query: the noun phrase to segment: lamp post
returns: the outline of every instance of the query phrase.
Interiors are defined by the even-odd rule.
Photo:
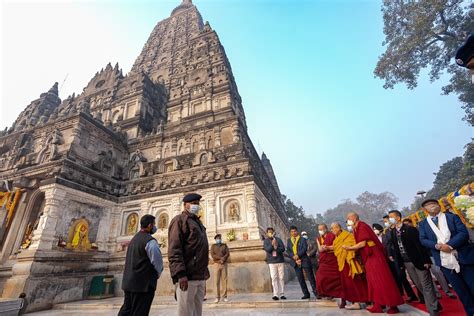
[[[423,199],[426,193],[426,191],[422,190],[419,191],[418,190],[416,194],[422,198],[420,199]]]

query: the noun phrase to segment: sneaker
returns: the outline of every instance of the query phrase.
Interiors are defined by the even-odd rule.
[[[276,296],[273,296],[272,299],[276,301],[280,299]]]
[[[279,298],[282,300],[286,300],[287,299],[286,296],[283,295]]]
[[[218,298],[216,298],[214,302],[215,303],[219,303],[220,299]]]
[[[225,298],[223,298],[223,302],[226,303],[228,302],[228,300],[225,296]]]
[[[352,310],[360,310],[361,308],[360,304],[358,303],[353,303],[349,305],[347,305],[346,304],[345,309]]]

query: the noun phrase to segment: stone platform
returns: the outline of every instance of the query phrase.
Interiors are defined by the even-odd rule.
[[[369,315],[370,313],[364,310],[356,311],[350,311],[337,308],[336,303],[331,301],[301,300],[302,295],[297,282],[293,281],[286,285],[286,295],[288,299],[285,301],[274,301],[271,299],[272,293],[252,294],[237,294],[230,297],[228,303],[213,303],[215,297],[209,297],[204,306],[204,315],[229,315],[233,316],[242,315],[293,315],[309,315]],[[116,315],[122,304],[124,298],[118,297],[100,300],[88,300],[54,305],[53,310],[26,314],[32,316],[49,315],[53,316],[66,315],[78,315],[82,316],[86,313],[88,315]],[[163,315],[172,316],[177,315],[176,308],[176,303],[172,297],[155,296],[150,315]],[[408,305],[403,305],[400,309],[404,315],[429,315]]]

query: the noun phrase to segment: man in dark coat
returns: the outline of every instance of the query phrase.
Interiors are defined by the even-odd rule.
[[[441,310],[441,306],[437,300],[436,293],[433,283],[430,270],[431,262],[427,249],[423,247],[419,239],[419,234],[417,229],[402,222],[402,214],[397,210],[393,210],[389,212],[390,221],[394,224],[390,230],[390,237],[391,247],[389,248],[390,256],[395,259],[396,264],[404,267],[417,288],[421,290],[423,294],[426,306],[429,311],[431,316],[438,315]]]
[[[438,201],[433,199],[428,199],[423,202],[422,207],[430,215],[419,223],[419,237],[423,246],[430,249],[436,265],[439,266],[449,282],[453,287],[461,301],[463,305],[467,315],[474,316],[474,245],[469,243],[469,235],[465,226],[457,215],[448,212],[442,213]]]
[[[123,275],[122,288],[125,294],[124,303],[119,312],[118,316],[147,316],[149,312],[154,296],[158,280],[163,270],[163,262],[161,253],[157,241],[151,236],[156,232],[155,217],[147,214],[142,217],[140,221],[141,229],[131,240],[127,250],[124,273]]]
[[[200,209],[200,201],[202,196],[196,193],[187,194],[183,199],[184,205],[184,211],[172,219],[169,227],[168,238],[169,243],[168,252],[168,257],[170,268],[170,273],[174,284],[178,284],[176,291],[176,295],[178,303],[178,316],[202,316],[202,310],[203,302],[205,295],[205,284],[210,275],[208,270],[209,254],[209,246],[205,227],[202,224],[198,216]]]
[[[264,249],[266,253],[266,260],[270,270],[270,275],[272,283],[273,291],[273,300],[286,299],[284,295],[284,278],[285,262],[284,257],[285,247],[282,240],[275,236],[274,228],[270,227],[267,230],[267,237],[264,241]]]
[[[316,287],[316,283],[314,273],[311,267],[311,263],[309,258],[307,255],[307,243],[305,239],[300,237],[297,227],[291,225],[290,230],[290,237],[287,242],[287,254],[291,259],[290,264],[295,270],[295,272],[304,295],[301,299],[310,299],[310,294],[307,287],[303,272],[304,269],[308,278],[312,287],[314,295],[317,297],[318,295]]]

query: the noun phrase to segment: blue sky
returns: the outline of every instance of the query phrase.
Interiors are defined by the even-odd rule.
[[[421,75],[418,88],[411,91],[401,84],[392,90],[384,90],[382,81],[372,76],[378,57],[383,51],[383,23],[380,9],[382,1],[335,0],[331,1],[261,0],[194,0],[203,17],[217,32],[229,58],[243,101],[250,136],[259,152],[265,151],[272,163],[282,192],[311,213],[321,213],[348,197],[353,199],[366,190],[377,193],[389,190],[398,197],[400,207],[410,204],[417,190],[431,188],[434,174],[442,163],[464,152],[464,147],[474,135],[472,128],[462,121],[463,113],[456,96],[441,96],[442,81],[430,84],[426,75]],[[10,125],[23,108],[56,82],[68,77],[61,90],[62,99],[72,92],[79,93],[96,72],[110,62],[118,62],[125,72],[129,70],[156,23],[169,15],[180,0],[166,1],[150,1],[44,2],[38,1],[2,2],[2,68],[0,129]]]

